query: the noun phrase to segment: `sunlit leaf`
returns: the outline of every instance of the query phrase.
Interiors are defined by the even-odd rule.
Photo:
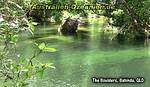
[[[20,71],[24,72],[28,72],[28,69],[23,69]]]
[[[33,25],[38,25],[38,23],[36,22],[32,22]]]
[[[51,68],[56,69],[56,67],[52,66],[48,66]]]
[[[48,52],[54,52],[58,51],[54,48],[46,47],[43,49],[43,51]]]
[[[45,43],[41,43],[38,47],[39,47],[39,49],[45,52],[56,52],[58,50],[54,49],[56,48],[46,47]]]
[[[40,50],[42,50],[46,47],[45,44],[46,43],[42,43],[38,46]]]
[[[47,63],[49,64],[41,64],[42,68],[51,68],[55,69],[55,67],[51,65],[53,64],[51,63]]]

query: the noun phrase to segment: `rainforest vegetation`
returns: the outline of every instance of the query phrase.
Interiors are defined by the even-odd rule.
[[[78,30],[78,26],[90,26],[90,22],[96,19],[100,22],[102,21],[103,23],[99,33],[105,34],[110,33],[114,36],[108,39],[111,41],[116,41],[120,43],[137,42],[145,43],[146,40],[150,38],[150,0],[0,0],[0,78],[1,82],[0,83],[0,87],[25,87],[29,85],[31,79],[38,76],[42,76],[45,70],[51,68],[55,69],[51,62],[43,63],[36,58],[36,57],[45,52],[53,53],[59,50],[47,45],[44,41],[36,41],[36,39],[43,36],[38,36],[37,31],[38,31],[36,27],[39,25],[42,25],[46,23],[46,25],[57,25],[58,29],[56,33],[57,35],[78,36],[78,32],[86,32],[86,29],[82,30]],[[114,7],[111,9],[102,9],[98,10],[94,9],[75,9],[57,10],[53,9],[47,10],[48,9],[43,10],[43,9],[36,10],[32,9],[34,5],[65,5],[67,4],[75,4],[81,6],[87,4],[97,5],[98,4],[106,6],[110,5]],[[32,42],[32,47],[35,49],[30,56],[24,58],[21,53],[17,52],[20,46],[19,43],[26,40],[31,38]],[[25,35],[29,36],[26,39]]]

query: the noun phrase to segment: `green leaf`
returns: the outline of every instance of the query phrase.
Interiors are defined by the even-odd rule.
[[[25,81],[21,81],[21,86],[23,87],[27,87],[25,86],[29,85],[29,83]]]
[[[58,51],[54,48],[48,47],[46,47],[45,43],[41,43],[38,47],[39,49],[45,52],[55,52]]]
[[[43,77],[44,71],[44,69],[43,69],[38,72],[40,75],[40,77]]]
[[[22,69],[21,72],[28,72],[30,70],[26,69]]]
[[[14,43],[18,41],[18,35],[14,35],[11,37],[11,41],[14,42]]]
[[[50,63],[46,64],[41,64],[42,68],[51,68],[55,69],[57,67],[52,66],[53,63]]]
[[[42,50],[46,47],[45,43],[42,43],[38,46],[40,50]]]
[[[33,25],[38,25],[38,23],[36,22],[32,22]]]
[[[58,51],[54,48],[46,47],[43,49],[43,51],[48,52],[54,52]]]

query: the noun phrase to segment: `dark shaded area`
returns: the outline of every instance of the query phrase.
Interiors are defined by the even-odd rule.
[[[26,15],[27,15],[28,18],[31,19],[36,22],[42,22],[43,12],[44,11],[31,10],[29,10]]]

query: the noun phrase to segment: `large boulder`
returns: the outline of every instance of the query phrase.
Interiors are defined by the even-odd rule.
[[[58,32],[62,35],[73,35],[77,34],[78,26],[78,19],[68,17],[65,21],[60,27],[58,30]]]

